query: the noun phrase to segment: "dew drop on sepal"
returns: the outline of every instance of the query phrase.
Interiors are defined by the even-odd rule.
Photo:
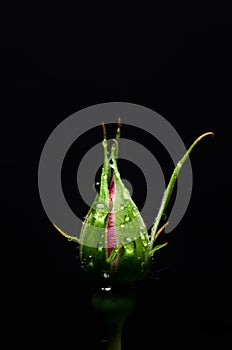
[[[162,220],[167,220],[167,215],[168,214],[164,213],[162,215]]]
[[[145,248],[148,244],[148,238],[146,229],[142,226],[140,229],[140,237]]]
[[[134,253],[136,249],[136,245],[135,241],[132,241],[132,242],[125,244],[124,248],[127,254],[132,254]]]
[[[124,220],[125,222],[129,222],[130,219],[128,215],[127,214],[124,218]]]
[[[99,241],[97,245],[98,250],[99,252],[103,251],[103,242],[101,241]]]
[[[104,203],[98,203],[96,206],[97,209],[104,209],[106,207]]]

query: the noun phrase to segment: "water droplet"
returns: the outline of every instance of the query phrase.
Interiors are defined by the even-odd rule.
[[[98,242],[97,247],[99,252],[102,252],[103,250],[103,242],[99,241],[101,242]]]
[[[93,206],[93,209],[95,209],[93,213],[94,218],[102,223],[104,223],[105,220],[108,213],[108,209],[106,205],[105,204],[105,203],[100,202]]]
[[[122,210],[124,210],[124,205],[121,205],[120,208]]]
[[[148,236],[146,228],[143,227],[145,226],[141,226],[140,229],[140,235],[142,242],[145,248],[148,244]]]
[[[113,288],[111,286],[103,287],[105,286],[101,287],[101,290],[104,291],[108,292]]]
[[[137,216],[137,211],[138,210],[134,209],[132,211],[134,218]]]
[[[90,271],[91,270],[94,268],[93,259],[93,258],[90,254],[86,260],[85,267],[85,268]]]
[[[107,179],[107,175],[104,175],[103,177],[106,181]]]
[[[127,254],[133,254],[135,250],[135,243],[133,240],[133,242],[126,244],[124,247]]]
[[[129,237],[127,237],[126,240],[127,242],[131,242],[133,240]]]
[[[105,205],[102,203],[98,203],[96,207],[99,209],[101,209],[105,208]]]
[[[165,220],[167,219],[167,214],[165,213],[162,214],[162,219]]]
[[[148,243],[146,240],[143,240],[143,243],[144,247],[147,247]]]
[[[121,224],[120,227],[122,228],[126,225],[123,224]]]
[[[127,214],[124,218],[125,222],[129,222],[130,219],[128,215]]]
[[[129,190],[126,188],[124,188],[124,198],[128,200],[132,197],[131,196]]]
[[[98,181],[94,183],[96,184],[93,185],[93,190],[98,193],[100,192],[100,182]]]
[[[86,266],[86,259],[84,259],[80,261],[80,265],[83,270]]]
[[[103,271],[100,282],[100,287],[102,291],[108,292],[112,289],[111,280],[109,272],[105,271],[104,273]]]

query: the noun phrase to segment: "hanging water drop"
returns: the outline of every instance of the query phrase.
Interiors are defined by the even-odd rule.
[[[107,287],[104,286],[100,288],[102,289],[100,290],[108,292],[111,291],[112,287],[111,286],[107,286]]]
[[[102,275],[100,281],[100,286],[101,290],[107,292],[111,291],[112,287],[111,280],[109,272],[105,271]]]
[[[95,192],[99,193],[100,191],[100,182],[98,181],[96,181],[93,185],[92,187],[94,192]]]

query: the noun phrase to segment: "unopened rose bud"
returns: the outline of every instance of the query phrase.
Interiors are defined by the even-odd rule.
[[[114,281],[122,283],[126,283],[133,282],[141,278],[148,272],[152,257],[155,251],[161,248],[167,244],[155,245],[156,239],[167,223],[163,227],[159,227],[162,216],[166,208],[173,190],[176,179],[182,166],[193,148],[201,139],[207,135],[213,135],[212,132],[205,133],[196,139],[184,156],[178,163],[173,173],[167,188],[164,193],[160,208],[150,235],[149,235],[144,222],[136,205],[132,199],[128,190],[123,183],[117,166],[118,146],[118,139],[120,135],[120,120],[115,138],[109,158],[107,150],[106,130],[103,123],[104,137],[103,141],[104,157],[104,163],[102,169],[100,184],[100,190],[86,216],[81,230],[79,242],[80,246],[80,259],[83,267],[90,273],[97,278],[102,276],[109,277]],[[57,229],[69,239],[73,238],[63,232],[59,228]]]

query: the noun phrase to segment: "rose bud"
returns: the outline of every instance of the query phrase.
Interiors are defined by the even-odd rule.
[[[119,122],[117,132],[111,148],[110,158],[108,155],[107,149],[106,130],[104,124],[102,124],[104,137],[102,142],[104,151],[104,161],[102,169],[100,184],[100,190],[86,216],[82,226],[79,239],[70,236],[62,231],[55,225],[60,232],[69,239],[78,241],[80,248],[80,258],[83,268],[96,278],[110,278],[113,282],[128,283],[141,279],[149,270],[151,259],[155,251],[161,248],[167,244],[155,245],[156,240],[159,235],[167,224],[167,223],[160,228],[160,221],[169,201],[176,180],[180,170],[185,161],[194,147],[201,139],[207,135],[214,135],[210,132],[206,133],[197,138],[177,165],[174,170],[167,188],[164,193],[159,212],[149,235],[144,222],[136,205],[132,199],[128,190],[123,183],[121,179],[117,164],[118,148],[118,140],[120,136],[120,119]]]

